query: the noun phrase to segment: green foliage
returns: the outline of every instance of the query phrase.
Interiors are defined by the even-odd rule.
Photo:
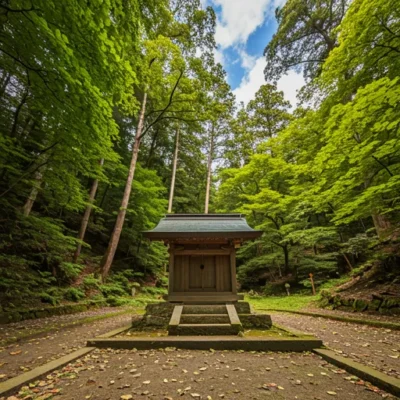
[[[218,211],[244,213],[253,227],[263,230],[263,236],[254,243],[246,243],[238,253],[238,277],[244,288],[262,285],[265,280],[271,284],[287,277],[304,287],[310,287],[309,274],[313,273],[316,286],[322,286],[364,263],[375,259],[382,266],[391,251],[398,255],[397,242],[400,214],[399,204],[400,150],[399,146],[400,96],[399,62],[400,40],[399,9],[394,2],[358,0],[351,2],[336,0],[325,2],[289,0],[282,8],[277,9],[278,30],[266,49],[267,67],[265,71],[267,80],[273,82],[291,69],[302,70],[308,84],[303,93],[314,99],[313,109],[298,108],[289,116],[282,98],[273,85],[263,85],[246,108],[241,109],[231,124],[235,135],[227,156],[226,168],[220,171],[220,184],[216,202]],[[264,140],[255,148],[250,147],[256,143],[261,131]],[[268,283],[265,293],[272,293]]]
[[[55,297],[45,292],[43,292],[39,294],[40,299],[43,303],[47,303],[52,305],[55,306],[58,304],[59,304],[59,300]]]
[[[100,289],[103,294],[106,298],[111,297],[126,296],[129,292],[125,288],[118,284],[104,284],[100,286]]]
[[[60,263],[59,268],[60,272],[65,280],[70,282],[75,280],[80,274],[83,268],[83,266],[81,265],[68,262],[64,262]]]
[[[94,277],[94,274],[88,274],[90,275],[86,275],[83,280],[83,287],[87,290],[99,289],[100,287],[100,280]]]
[[[81,290],[77,288],[71,287],[67,289],[64,294],[65,299],[76,302],[85,298],[85,293]]]
[[[149,286],[147,286],[141,288],[141,293],[148,295],[155,296],[161,296],[167,293],[166,289],[165,288]]]

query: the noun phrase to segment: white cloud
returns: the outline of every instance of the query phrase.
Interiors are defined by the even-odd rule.
[[[250,100],[254,98],[255,93],[257,92],[261,85],[265,84],[264,74],[264,70],[266,62],[264,57],[259,57],[255,62],[252,68],[246,73],[238,87],[233,92],[235,95],[238,103],[243,102],[247,104]],[[293,71],[289,71],[289,73],[281,78],[278,82],[277,86],[279,90],[283,91],[286,100],[290,101],[290,102],[294,108],[296,105],[296,96],[297,90],[301,88],[304,84],[304,80],[302,74],[298,74]]]
[[[247,72],[243,78],[240,84],[233,92],[235,95],[238,103],[243,102],[246,104],[253,98],[259,87],[265,83],[264,75],[263,71],[265,67],[265,58],[260,56],[256,61],[252,69]]]
[[[257,60],[257,57],[249,55],[244,49],[238,48],[237,47],[237,51],[239,55],[241,63],[241,66],[247,71],[251,70],[254,66]]]
[[[272,11],[274,0],[210,0],[213,5],[217,7],[221,7],[221,12],[218,16],[215,38],[218,45],[224,49],[236,44],[245,44],[248,38],[265,20],[269,11]]]
[[[303,87],[305,83],[302,73],[297,73],[292,70],[285,75],[280,78],[277,84],[278,90],[283,91],[286,99],[292,104],[293,108],[295,108],[297,101],[296,97],[297,91]]]

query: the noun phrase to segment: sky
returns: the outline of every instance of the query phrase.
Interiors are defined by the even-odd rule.
[[[271,39],[277,28],[275,17],[275,8],[283,4],[285,0],[202,0],[203,4],[212,6],[216,12],[217,22],[215,37],[218,48],[215,53],[216,61],[221,63],[226,71],[228,80],[236,97],[238,103],[243,102],[247,104],[254,96],[259,87],[265,83],[263,71],[266,63],[263,53],[265,47]],[[286,99],[294,106],[296,105],[296,91],[302,87],[304,82],[301,74],[291,71],[278,81],[278,89],[283,91]]]

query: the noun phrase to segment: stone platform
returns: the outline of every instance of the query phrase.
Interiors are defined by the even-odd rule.
[[[153,329],[167,329],[170,335],[236,335],[245,329],[270,329],[272,325],[272,321],[270,316],[265,314],[254,314],[252,313],[248,302],[240,302],[221,304],[181,304],[165,302],[147,305],[145,315],[139,320],[133,320],[132,328],[140,330]]]

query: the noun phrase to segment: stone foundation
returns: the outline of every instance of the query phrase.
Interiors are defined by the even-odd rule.
[[[169,322],[171,318],[174,308],[177,304],[165,302],[159,302],[161,303],[147,304],[144,316],[140,319],[134,318],[132,322],[132,327],[138,329],[168,329]],[[234,305],[239,316],[240,321],[245,329],[269,329],[272,325],[271,317],[269,315],[261,314],[251,314],[250,304],[247,302],[238,302],[233,304]],[[195,307],[201,307],[200,305]]]
[[[384,315],[400,315],[400,297],[385,296],[373,297],[370,299],[356,299],[349,297],[345,297],[345,295],[331,292],[327,290],[323,290],[321,293],[322,300],[320,302],[320,307],[332,307],[333,309],[337,309],[345,311],[351,311],[362,312],[367,311],[378,312]]]

